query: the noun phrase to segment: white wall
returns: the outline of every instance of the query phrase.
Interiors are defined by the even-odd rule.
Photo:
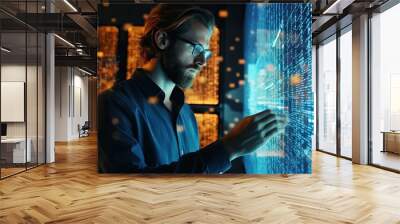
[[[3,64],[1,67],[1,81],[11,81],[26,82],[26,107],[22,108],[23,112],[27,114],[27,120],[24,122],[7,122],[7,138],[25,138],[25,134],[29,140],[30,138],[32,161],[36,163],[37,153],[39,153],[39,163],[44,163],[44,123],[45,123],[43,114],[44,104],[44,97],[43,80],[42,67],[38,67],[30,65],[26,67],[25,64],[18,64]],[[1,110],[8,110],[11,108],[1,108]],[[25,80],[27,76],[27,81]]]
[[[74,102],[72,125],[73,129],[72,130],[72,135],[77,137],[79,133],[77,128],[78,124],[83,125],[85,121],[88,121],[88,79],[89,78],[81,76],[84,74],[79,71],[79,70],[74,70],[75,74],[74,77],[74,90],[73,94]],[[76,73],[78,71],[78,76]]]
[[[25,67],[25,65],[13,64],[6,64],[1,66],[1,81],[13,81],[26,82],[25,78],[26,74],[26,68],[28,73],[27,102],[27,107],[29,108],[27,112],[28,128],[32,126],[35,131],[36,135],[36,122],[37,118],[36,109],[37,105],[36,80],[31,77],[31,75],[36,75],[36,66],[29,66]],[[25,122],[7,122],[7,133],[8,137],[25,137]],[[1,108],[1,110],[7,110],[7,108]],[[29,136],[30,131],[28,129],[28,138]],[[39,67],[39,73],[41,70]]]
[[[55,141],[67,141],[79,138],[78,128],[78,124],[83,125],[85,121],[88,121],[88,78],[84,76],[84,74],[77,69],[72,67],[56,67],[56,77],[55,108],[55,121],[56,124]]]
[[[15,65],[2,65],[1,68],[1,80],[4,81],[18,81],[25,82],[25,76],[26,72],[25,69],[25,64],[23,65],[13,64]],[[7,137],[25,137],[25,123],[23,122],[10,122],[12,123],[7,123]],[[1,110],[7,110],[7,108],[1,108]]]
[[[70,100],[69,96],[68,96],[70,80],[69,73],[69,69],[66,67],[56,67],[55,70],[55,141],[67,141],[68,139],[69,126],[68,122],[69,112],[68,110],[69,106],[68,100]]]
[[[8,65],[2,65],[1,68],[1,81],[4,82],[22,82],[26,83],[25,77],[26,75],[26,71],[25,64],[23,65],[14,64],[10,64]],[[25,131],[24,126],[25,128],[24,122],[6,122],[8,127],[7,126],[8,136],[11,137],[25,137]],[[1,108],[1,109],[3,113],[11,108]],[[33,67],[28,67],[28,71],[33,69],[31,68]],[[8,96],[2,96],[2,98],[6,97]],[[24,114],[24,108],[22,108],[23,112]]]

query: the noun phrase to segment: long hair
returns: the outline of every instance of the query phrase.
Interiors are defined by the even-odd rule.
[[[140,44],[142,48],[143,52],[142,53],[146,61],[157,56],[157,48],[154,42],[154,37],[155,31],[160,30],[164,31],[168,33],[179,34],[186,32],[190,29],[190,21],[195,20],[200,22],[212,31],[215,23],[214,15],[210,11],[198,7],[194,7],[186,5],[164,4],[157,4],[150,12],[145,22],[144,33],[141,39]]]

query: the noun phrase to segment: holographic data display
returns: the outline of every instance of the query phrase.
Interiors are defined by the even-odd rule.
[[[246,5],[245,28],[245,62],[244,109],[244,116],[254,114],[268,108],[277,113],[285,114],[290,118],[284,134],[275,137],[263,145],[254,153],[244,158],[246,173],[263,174],[270,174],[311,173],[311,154],[313,127],[313,101],[311,61],[312,57],[311,26],[312,16],[311,12],[312,8],[311,4],[291,3],[267,4],[260,3]]]

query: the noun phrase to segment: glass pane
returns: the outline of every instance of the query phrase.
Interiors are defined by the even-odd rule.
[[[37,158],[38,142],[37,144],[38,120],[37,118],[38,114],[38,98],[37,93],[38,69],[37,65],[38,61],[38,51],[37,47],[38,43],[38,37],[36,32],[28,32],[27,35],[27,51],[28,55],[27,68],[27,80],[26,84],[27,92],[26,98],[27,108],[26,106],[27,114],[27,141],[29,145],[31,153],[27,155],[31,156],[30,157],[27,164],[28,168],[32,167],[37,165]]]
[[[46,58],[45,49],[45,36],[43,33],[39,33],[38,38],[38,61],[39,59],[38,68],[38,80],[37,78],[38,84],[38,144],[37,142],[38,148],[38,154],[37,158],[38,160],[38,164],[42,164],[45,163],[45,56]]]
[[[312,52],[312,87],[314,95],[313,107],[314,109],[314,118],[316,118],[316,80],[317,70],[316,72],[317,67],[316,56],[316,47],[317,46],[313,45]],[[314,119],[314,124],[312,140],[312,150],[316,150],[316,125],[317,119]]]
[[[393,28],[398,26],[398,21],[400,21],[400,3],[392,8],[380,14],[375,15],[372,19],[372,66],[372,78],[371,82],[372,88],[372,131],[372,163],[398,170],[400,170],[400,120],[399,101],[398,97],[400,94],[400,65],[398,59],[398,53],[400,49],[398,42],[400,38],[400,31]]]
[[[319,64],[318,73],[318,122],[319,126],[318,131],[318,145],[319,149],[336,154],[336,41],[335,39],[323,45],[320,45],[318,49],[318,66]]]
[[[341,131],[341,155],[347,157],[352,158],[352,32],[350,31],[340,36],[340,66],[341,70],[340,75],[340,109]]]
[[[25,104],[26,78],[27,71],[26,60],[26,34],[24,30],[16,30],[12,31],[7,27],[2,27],[1,32],[1,88],[1,119],[2,125],[1,156],[1,170],[2,178],[24,170],[26,165],[26,161],[30,161],[30,141],[26,141],[26,133]],[[5,14],[0,16],[5,17]]]

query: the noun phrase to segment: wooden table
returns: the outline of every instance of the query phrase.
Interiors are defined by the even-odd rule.
[[[398,154],[400,154],[400,131],[384,131],[380,133],[383,133],[383,151],[381,152],[390,152]]]

